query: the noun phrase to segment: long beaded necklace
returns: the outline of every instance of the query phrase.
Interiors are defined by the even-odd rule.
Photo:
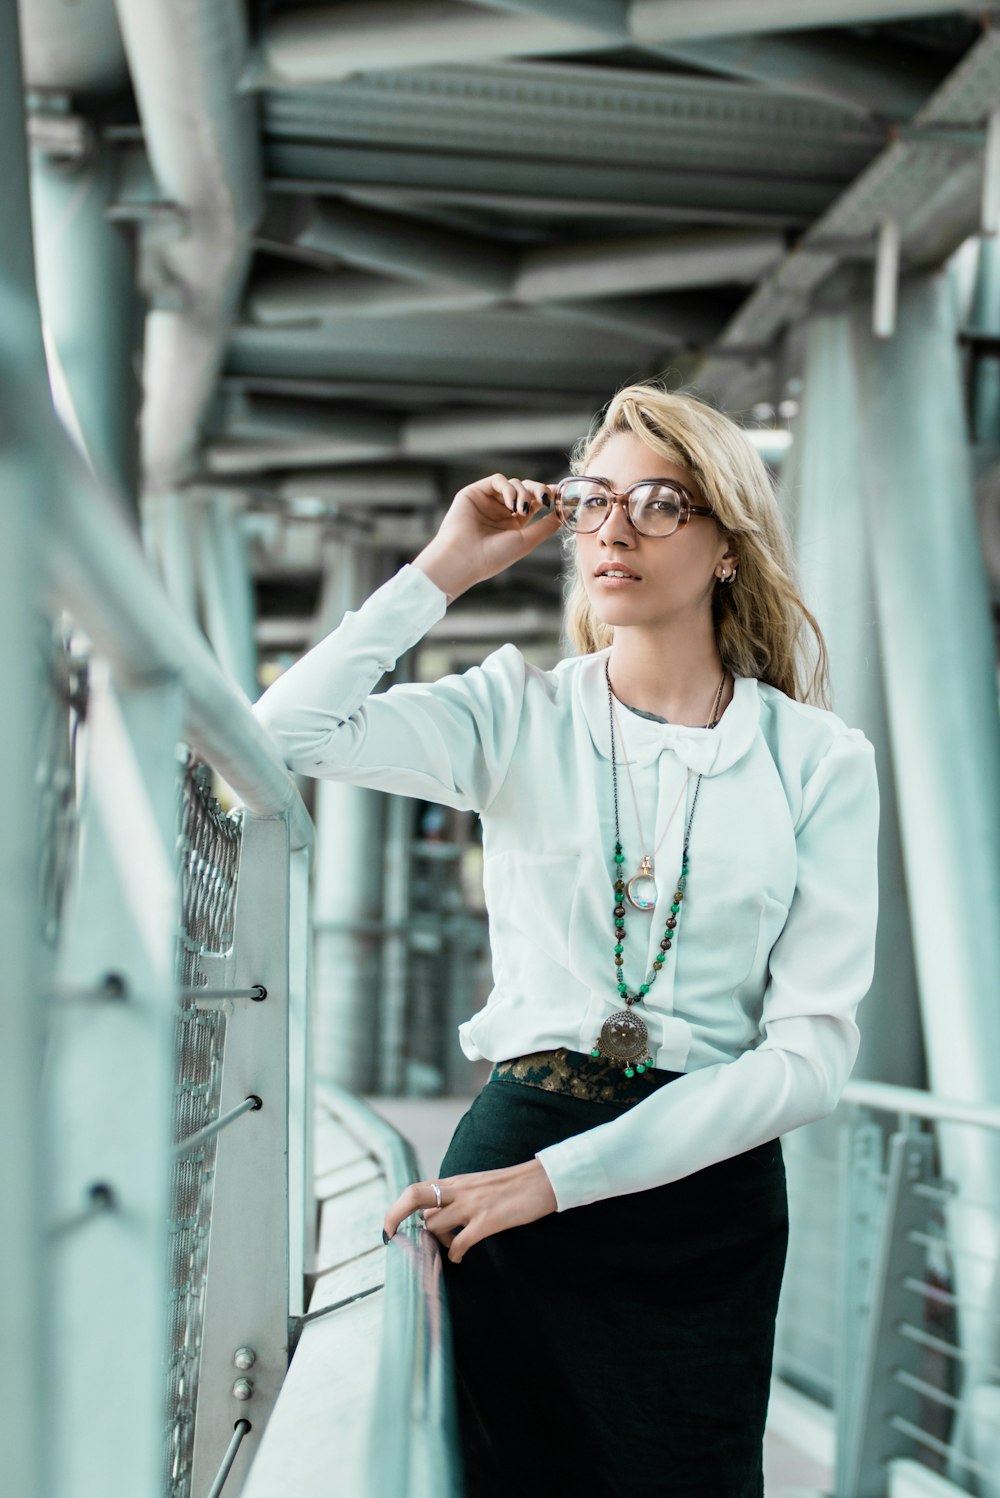
[[[625,929],[625,883],[621,867],[625,862],[620,833],[615,732],[614,697],[606,658],[605,673],[608,692],[611,733],[611,757],[615,820],[614,879],[615,904],[613,912],[615,937],[614,956],[617,991],[625,1006],[606,1019],[590,1053],[594,1058],[603,1057],[623,1067],[625,1076],[630,1078],[653,1066],[648,1046],[648,1030],[644,1020],[633,1011],[633,1006],[644,999],[659,973],[677,935],[678,917],[684,897],[689,869],[689,846],[691,829],[703,775],[699,773],[684,834],[681,867],[663,934],[659,944],[660,950],[645,981],[634,994],[630,994],[623,976]],[[714,702],[712,718],[707,726],[714,729],[726,678],[725,669]]]

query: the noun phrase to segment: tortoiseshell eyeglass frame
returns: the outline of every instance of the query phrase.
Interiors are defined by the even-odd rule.
[[[555,495],[555,509],[565,529],[572,534],[596,534],[608,518],[615,504],[622,504],[629,523],[637,533],[651,539],[666,539],[675,534],[693,515],[714,516],[715,512],[711,507],[695,503],[687,489],[674,479],[653,477],[641,480],[621,492],[615,491],[610,481],[603,477],[590,475],[569,475],[550,488]],[[679,513],[677,526],[672,531],[658,534],[646,532],[636,525],[633,517],[630,497],[634,490],[655,483],[674,492],[679,499]],[[611,507],[593,530],[582,530],[576,525],[571,525],[567,522],[562,503],[563,492],[567,485],[581,482],[599,484],[608,491]]]

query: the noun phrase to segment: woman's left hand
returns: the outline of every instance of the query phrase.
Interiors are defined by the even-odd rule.
[[[450,1262],[459,1263],[470,1246],[498,1232],[535,1221],[557,1210],[556,1198],[544,1168],[536,1158],[519,1165],[438,1179],[442,1205],[437,1207],[435,1194],[429,1181],[416,1182],[407,1187],[388,1211],[384,1220],[384,1233],[392,1237],[402,1221],[416,1211],[423,1210],[426,1224],[446,1249]]]

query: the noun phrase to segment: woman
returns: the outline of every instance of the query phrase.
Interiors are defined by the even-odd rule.
[[[481,815],[495,985],[486,1007],[459,1028],[465,1054],[495,1062],[491,1078],[458,1125],[437,1180],[413,1183],[385,1214],[384,1237],[417,1210],[444,1247],[468,1498],[511,1493],[756,1498],[763,1492],[761,1450],[788,1223],[780,1134],[832,1111],[857,1055],[856,1007],[871,983],[876,911],[877,788],[871,744],[830,711],[803,699],[825,695],[824,641],[794,585],[786,537],[764,465],[739,426],[697,398],[640,384],[621,390],[574,455],[571,478],[554,487],[495,474],[459,491],[431,544],[268,691],[257,708],[295,769],[475,809]],[[465,674],[369,696],[380,675],[436,621],[454,598],[540,545],[563,524],[574,563],[567,624],[577,654],[545,673],[507,644]],[[804,688],[800,644],[805,629],[812,633],[816,664]]]

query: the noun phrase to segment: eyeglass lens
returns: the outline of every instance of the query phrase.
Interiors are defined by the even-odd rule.
[[[670,486],[660,483],[647,483],[634,487],[626,500],[629,518],[640,533],[652,536],[667,536],[677,529],[681,512],[681,500],[677,491]],[[561,509],[564,520],[569,529],[582,533],[589,533],[597,530],[605,520],[612,505],[613,490],[598,480],[582,479],[567,482],[561,490]]]

